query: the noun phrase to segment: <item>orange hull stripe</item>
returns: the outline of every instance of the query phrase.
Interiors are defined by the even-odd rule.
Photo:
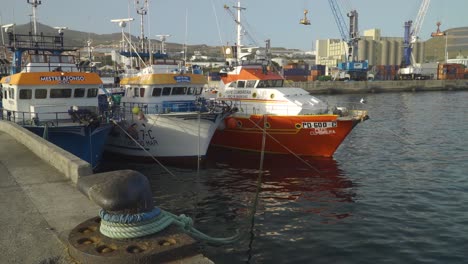
[[[140,76],[136,76],[127,78],[123,78],[120,83],[122,85],[144,85],[165,84],[206,84],[207,82],[206,78],[202,75],[198,74],[185,74],[181,75],[177,74],[171,74],[149,74]],[[173,78],[177,76],[187,76],[191,79],[190,83],[179,83]]]
[[[1,83],[5,84],[18,85],[56,85],[64,83],[71,84],[94,85],[101,85],[102,81],[99,76],[95,73],[75,72],[30,72],[26,73],[19,73],[9,76],[2,78]]]

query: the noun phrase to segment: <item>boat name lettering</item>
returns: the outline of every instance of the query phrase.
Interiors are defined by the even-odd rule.
[[[227,97],[236,98],[245,98],[245,99],[250,97],[251,95],[251,91],[249,90],[228,90],[230,91],[226,91],[225,93]]]
[[[174,80],[178,83],[189,82],[191,82],[191,77],[189,76],[174,76]]]
[[[302,122],[302,128],[308,129],[319,128],[330,128],[337,127],[337,122]]]
[[[324,135],[329,135],[336,134],[336,131],[332,129],[320,128],[316,128],[312,130],[311,130],[310,134],[311,136]]]
[[[41,76],[40,79],[42,81],[57,81],[60,83],[68,83],[71,81],[85,81],[85,77],[83,76]]]
[[[250,95],[251,93],[251,91],[249,90],[229,90],[231,91],[226,91],[226,94],[230,94],[234,95],[245,94]]]

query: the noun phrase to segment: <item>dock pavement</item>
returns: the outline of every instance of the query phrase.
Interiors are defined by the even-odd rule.
[[[90,175],[89,164],[68,153],[19,126],[10,122],[0,120],[0,256],[0,263],[14,264],[18,263],[33,264],[60,264],[77,263],[68,254],[68,236],[71,230],[81,223],[97,216],[100,208],[76,189],[77,178]],[[213,263],[201,254],[170,262],[181,264],[202,264]]]
[[[73,263],[68,254],[66,245],[69,232],[78,224],[97,215],[99,208],[78,191],[69,179],[56,169],[39,157],[9,134],[0,131],[0,246],[2,253],[0,257],[0,263]]]

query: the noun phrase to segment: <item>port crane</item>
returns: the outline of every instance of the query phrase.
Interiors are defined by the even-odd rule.
[[[404,23],[404,34],[403,49],[404,47],[402,64],[398,74],[400,79],[425,79],[429,76],[424,76],[424,70],[421,65],[417,65],[412,52],[414,43],[416,43],[426,14],[431,0],[422,0],[416,19],[414,21],[410,20]]]
[[[342,40],[347,44],[347,53],[345,58],[345,62],[342,62],[337,65],[339,70],[338,74],[333,79],[346,80],[362,80],[373,79],[374,76],[368,75],[368,61],[357,61],[359,35],[358,28],[358,13],[356,10],[352,10],[346,14],[349,19],[349,27],[346,23],[342,12],[336,0],[328,0],[329,4],[333,14],[336,23],[340,32]]]

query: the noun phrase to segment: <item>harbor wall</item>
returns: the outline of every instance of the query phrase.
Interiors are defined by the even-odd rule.
[[[294,82],[289,86],[300,87],[313,94],[335,94],[358,93],[372,93],[395,92],[406,92],[429,91],[447,91],[468,90],[468,80],[399,80],[397,81],[351,81],[347,82],[333,81],[320,81],[298,82]]]
[[[79,177],[85,176],[93,174],[91,165],[87,162],[62,149],[22,127],[12,122],[0,120],[0,130],[8,134],[24,145],[40,158],[55,168],[69,179],[75,184],[77,183]]]

